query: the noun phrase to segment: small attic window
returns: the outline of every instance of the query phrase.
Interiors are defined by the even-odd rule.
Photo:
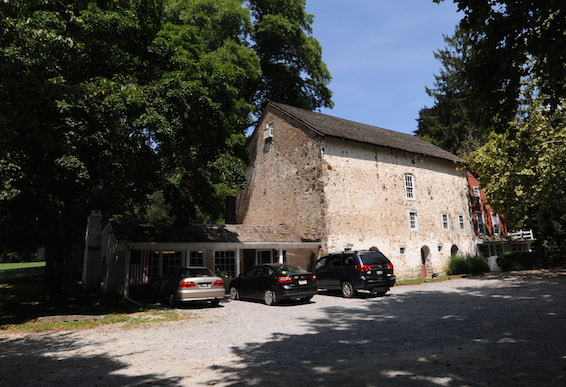
[[[272,139],[273,137],[273,121],[270,121],[266,123],[264,130],[264,140]]]

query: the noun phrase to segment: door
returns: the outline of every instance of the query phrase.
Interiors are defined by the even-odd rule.
[[[342,270],[341,262],[342,258],[341,254],[336,254],[325,258],[324,266],[321,263],[322,259],[315,266],[316,273],[317,277],[317,283],[318,287],[328,289],[335,289],[340,287],[341,274]],[[317,265],[320,269],[316,269]]]
[[[242,274],[239,279],[240,281],[239,293],[242,298],[253,298],[254,286],[254,278],[257,277],[257,267],[255,267]]]

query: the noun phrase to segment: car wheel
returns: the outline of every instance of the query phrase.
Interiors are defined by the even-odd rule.
[[[235,287],[231,287],[230,290],[230,299],[233,300],[238,300],[240,298],[239,293],[239,292]]]
[[[270,290],[266,290],[264,294],[264,298],[265,304],[270,306],[275,304],[276,302],[276,297],[275,292]]]
[[[304,303],[308,303],[312,298],[312,296],[307,296],[309,297],[304,297],[299,300]]]
[[[350,298],[355,295],[355,291],[351,283],[347,281],[346,281],[342,283],[341,290],[342,296],[345,298]]]
[[[170,307],[172,308],[176,308],[177,306],[177,302],[175,294],[172,290],[169,295],[168,302]]]

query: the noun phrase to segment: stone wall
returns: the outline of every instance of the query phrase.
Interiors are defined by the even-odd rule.
[[[281,114],[276,109],[272,108],[265,112],[250,140],[251,159],[253,163],[247,172],[251,188],[238,194],[237,201],[237,222],[242,224],[265,225],[278,225],[284,223],[302,238],[313,239],[320,238],[322,231],[322,218],[321,205],[323,198],[321,175],[322,163],[320,140],[312,131],[301,127],[301,124]],[[273,138],[264,140],[264,128],[268,122],[273,122]]]
[[[456,163],[386,148],[339,139],[325,138],[323,143],[325,207],[324,211],[325,227],[321,253],[340,251],[346,248],[361,250],[376,247],[392,260],[399,278],[413,278],[421,275],[421,250],[425,245],[430,250],[429,261],[432,271],[442,274],[454,245],[461,254],[475,254],[475,237],[469,211],[466,172],[458,169]],[[415,200],[405,199],[404,174],[413,174],[415,184]],[[409,211],[416,211],[418,215],[418,230],[409,229]],[[442,226],[441,213],[449,214],[449,227],[446,231]],[[459,229],[458,215],[464,216],[464,230]]]

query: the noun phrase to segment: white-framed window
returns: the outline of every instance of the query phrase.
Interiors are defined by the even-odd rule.
[[[484,215],[483,211],[476,211],[477,222],[478,230],[481,236],[486,234],[486,228]]]
[[[441,252],[443,248],[443,246],[444,245],[440,244],[438,246],[438,251]]]
[[[494,213],[492,213],[491,218],[492,216],[493,230],[494,234],[495,234],[499,235],[501,232],[500,222],[498,214]]]
[[[236,270],[235,257],[235,251],[230,250],[228,251],[215,251],[215,271],[217,275],[224,277],[228,277],[232,278],[235,277]]]
[[[273,138],[273,121],[270,121],[266,123],[264,130],[264,140],[270,139]]]
[[[405,255],[406,253],[406,246],[401,246],[400,245],[399,250],[400,255]]]
[[[475,200],[479,202],[481,197],[480,190],[479,186],[474,186],[473,188],[473,192]]]
[[[188,251],[188,266],[204,266],[204,251],[200,250],[198,251]]]
[[[441,215],[442,229],[444,230],[448,230],[449,228],[449,217],[448,213],[442,213]]]
[[[409,222],[410,230],[417,230],[418,228],[418,216],[416,211],[409,211],[408,214],[409,218]]]
[[[463,214],[459,214],[458,216],[459,226],[460,230],[464,230],[464,225],[465,227],[464,220],[464,216]]]
[[[404,177],[404,183],[405,189],[406,199],[410,200],[414,200],[415,198],[415,191],[414,176],[411,174],[405,174]]]

